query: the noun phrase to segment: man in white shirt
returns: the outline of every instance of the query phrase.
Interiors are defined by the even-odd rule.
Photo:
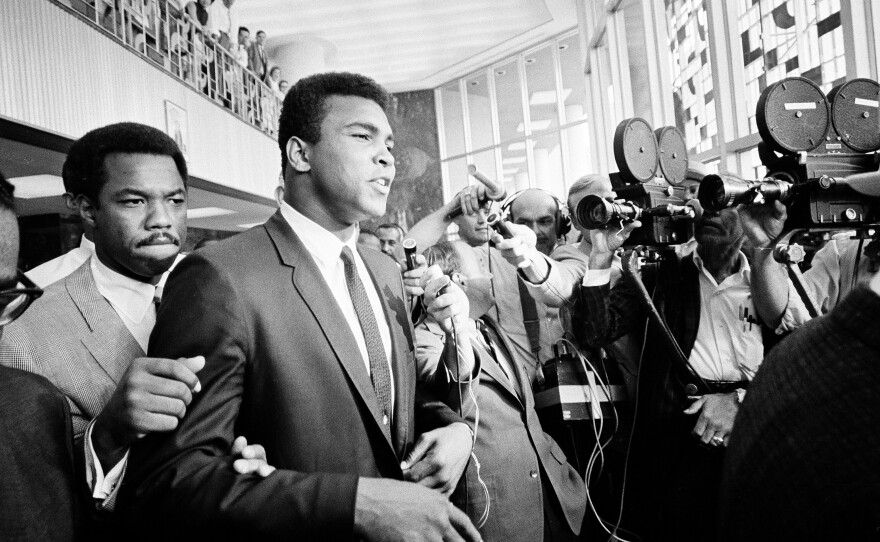
[[[44,375],[67,396],[70,406],[76,447],[85,464],[86,478],[99,509],[113,509],[119,481],[126,468],[129,447],[148,432],[173,430],[200,385],[196,374],[205,361],[199,356],[180,361],[145,357],[147,343],[156,319],[157,285],[165,272],[175,261],[186,235],[186,163],[178,147],[166,134],[154,128],[132,123],[120,123],[93,130],[72,145],[62,173],[84,221],[93,232],[96,252],[68,276],[52,285],[24,316],[8,326],[0,342],[0,363]]]
[[[227,50],[232,52],[239,26],[238,21],[238,11],[234,7],[235,0],[220,0],[212,3],[209,9],[209,16],[210,34],[216,40]]]

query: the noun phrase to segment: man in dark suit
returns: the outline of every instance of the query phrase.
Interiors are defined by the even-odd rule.
[[[3,474],[0,478],[0,533],[6,541],[68,541],[76,539],[80,526],[72,448],[71,424],[66,402],[63,395],[43,377],[27,372],[0,366],[0,458]],[[16,269],[19,247],[19,229],[13,207],[13,187],[0,175],[0,338],[3,333],[3,326],[19,317],[41,292]]]
[[[775,338],[774,331],[789,316],[788,300],[797,295],[791,285],[769,295],[762,293],[763,284],[752,281],[751,267],[764,265],[763,253],[750,264],[741,250],[747,235],[753,246],[761,246],[759,238],[772,238],[782,230],[786,210],[781,205],[773,208],[726,209],[719,214],[706,213],[696,225],[697,250],[686,255],[668,250],[657,269],[642,275],[660,319],[650,318],[647,333],[643,325],[649,312],[643,295],[629,279],[609,286],[610,268],[615,253],[639,222],[590,231],[592,246],[588,271],[584,278],[575,330],[586,345],[603,346],[629,332],[645,333],[644,359],[640,360],[638,410],[633,432],[632,467],[628,469],[629,507],[638,518],[626,523],[649,540],[707,540],[713,537],[723,454],[745,391]]]
[[[417,366],[420,378],[430,381],[455,409],[460,405],[475,434],[474,455],[463,480],[451,499],[478,525],[484,540],[514,542],[575,540],[580,531],[586,508],[586,492],[584,482],[555,441],[543,430],[535,409],[534,397],[522,361],[515,356],[512,346],[492,318],[490,310],[495,303],[489,278],[481,268],[477,252],[463,240],[453,243],[445,242],[428,248],[424,254],[430,264],[423,277],[426,303],[444,305],[453,301],[455,296],[466,294],[470,312],[453,317],[455,326],[430,316],[416,326]],[[456,341],[460,358],[443,357],[443,346]],[[471,348],[478,355],[479,365],[469,358]],[[448,290],[437,298],[438,289],[448,284]]]
[[[779,345],[765,360],[740,410],[724,465],[718,538],[724,541],[760,541],[783,540],[814,541],[841,540],[876,540],[880,529],[880,389],[880,337],[877,324],[880,313],[880,273],[876,273],[867,285],[857,286],[830,314],[812,321]]]
[[[256,33],[256,38],[250,46],[248,50],[248,68],[256,74],[257,78],[261,81],[267,81],[268,75],[268,60],[264,45],[266,34],[261,30]]]
[[[470,452],[471,438],[466,424],[447,407],[416,388],[411,329],[398,267],[381,253],[356,249],[357,221],[383,215],[394,172],[393,137],[384,109],[389,96],[373,80],[355,74],[320,74],[300,80],[286,96],[280,122],[279,142],[285,178],[285,198],[278,212],[263,225],[187,257],[173,272],[150,344],[150,354],[175,357],[204,352],[207,361],[199,376],[202,387],[175,432],[164,436],[150,435],[134,452],[123,499],[130,504],[135,536],[158,532],[194,539],[241,536],[317,540],[402,540],[479,538],[466,516],[433,487],[449,487],[462,474]],[[227,449],[235,430],[265,445],[269,461],[279,469],[265,479],[229,473]]]

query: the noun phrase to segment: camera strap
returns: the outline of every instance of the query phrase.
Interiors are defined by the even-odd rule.
[[[536,302],[521,278],[517,277],[517,281],[522,309],[524,327],[529,341],[531,351],[535,359],[535,376],[536,384],[542,385],[545,379],[540,358],[541,344],[540,334],[541,336],[540,323]]]

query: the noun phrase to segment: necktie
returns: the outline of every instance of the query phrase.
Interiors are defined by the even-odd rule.
[[[342,248],[341,257],[344,264],[346,280],[352,302],[362,330],[366,345],[370,365],[371,379],[379,405],[385,415],[390,419],[392,414],[391,393],[391,379],[390,370],[374,312],[363,284],[360,279],[352,253],[348,246]]]

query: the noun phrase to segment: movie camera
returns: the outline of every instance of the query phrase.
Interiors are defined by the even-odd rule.
[[[756,118],[762,141],[758,146],[759,156],[768,173],[762,180],[741,180],[729,176],[707,175],[700,184],[698,198],[704,209],[714,211],[740,204],[760,204],[777,200],[785,203],[788,209],[787,229],[852,229],[880,221],[880,156],[876,152],[880,147],[880,84],[869,79],[855,79],[836,86],[826,96],[814,82],[800,76],[782,80],[767,87],[762,93],[757,105]]]
[[[667,246],[683,243],[693,236],[693,223],[702,214],[698,203],[685,201],[688,166],[687,148],[684,138],[675,127],[669,126],[654,130],[646,120],[637,117],[624,120],[616,128],[613,141],[614,155],[620,172],[610,176],[617,199],[612,200],[593,195],[583,198],[576,207],[575,212],[578,222],[588,229],[598,229],[613,223],[622,223],[640,220],[643,226],[633,231],[625,245]]]

